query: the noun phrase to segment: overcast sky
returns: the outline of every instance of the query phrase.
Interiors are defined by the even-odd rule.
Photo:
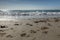
[[[14,9],[19,10],[23,10],[36,9],[60,9],[60,0],[0,0],[0,9],[12,9],[10,10]]]

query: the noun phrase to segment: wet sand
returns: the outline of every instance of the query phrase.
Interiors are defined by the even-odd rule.
[[[42,18],[40,19],[27,19],[13,20],[8,21],[6,20],[4,21],[0,20],[0,40],[60,40],[60,18],[44,18],[46,19]]]

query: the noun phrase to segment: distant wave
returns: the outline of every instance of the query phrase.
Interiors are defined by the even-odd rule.
[[[0,10],[0,18],[41,18],[54,17],[60,17],[60,10],[10,10],[4,11]]]

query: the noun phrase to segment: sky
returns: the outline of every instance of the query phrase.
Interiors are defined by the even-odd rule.
[[[48,9],[60,9],[60,0],[0,0],[0,9],[4,9],[8,10],[6,9],[11,10],[38,10],[45,9],[43,10]]]

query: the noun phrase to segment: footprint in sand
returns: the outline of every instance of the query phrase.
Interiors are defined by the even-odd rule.
[[[0,30],[0,32],[4,32],[6,30]]]
[[[47,29],[49,29],[48,27],[41,27],[42,33],[47,34],[48,33],[48,30]],[[47,30],[47,31],[46,30]]]
[[[47,20],[41,20],[38,22],[47,22]]]
[[[49,31],[44,31],[41,33],[47,34],[48,32]]]
[[[10,28],[12,30],[15,28]]]
[[[8,28],[8,26],[4,25],[0,25],[0,28]]]
[[[59,19],[55,19],[55,22],[59,22],[60,20]]]
[[[13,25],[17,26],[20,24],[17,23]]]
[[[39,23],[39,21],[34,21],[34,23]]]
[[[28,34],[24,33],[23,33],[19,36],[24,37]]]
[[[13,36],[11,35],[6,35],[7,38],[13,38]]]
[[[30,33],[36,33],[36,31],[34,30],[30,30]]]
[[[41,20],[37,21],[34,21],[34,23],[44,22],[48,22],[45,20]]]
[[[35,37],[31,40],[36,40],[36,37]]]
[[[0,36],[2,37],[7,34],[5,33],[0,33]]]
[[[49,22],[48,25],[48,26],[52,26]]]
[[[33,26],[33,25],[28,23],[25,25]]]
[[[41,31],[42,30],[50,29],[48,27],[41,27]]]

